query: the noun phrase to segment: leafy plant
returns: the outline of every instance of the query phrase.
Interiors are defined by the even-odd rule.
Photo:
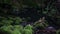
[[[24,27],[24,34],[33,34],[33,32],[32,28],[33,28],[30,24]]]
[[[11,33],[12,34],[24,34],[22,33],[27,34],[32,34],[33,33],[32,26],[31,25],[27,25],[27,26],[23,28],[24,27],[20,25],[16,25],[12,26],[12,25],[7,26],[3,25],[5,26],[0,27],[0,30],[6,31]]]
[[[22,19],[18,17],[16,17],[15,20],[15,24],[20,24],[21,21],[22,23]]]

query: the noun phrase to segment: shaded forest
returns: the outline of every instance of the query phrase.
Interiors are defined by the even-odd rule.
[[[0,33],[2,34],[45,34],[43,33],[48,34],[59,34],[60,30],[60,1],[58,0],[0,0]],[[3,33],[3,32],[4,32],[5,33]]]

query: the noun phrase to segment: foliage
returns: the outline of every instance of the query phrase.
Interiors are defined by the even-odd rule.
[[[59,11],[58,10],[57,7],[55,7],[55,4],[56,4],[55,0],[0,0],[0,30],[2,30],[2,31],[7,31],[7,32],[10,32],[11,34],[33,34],[33,29],[34,29],[34,33],[36,29],[33,28],[37,28],[38,27],[39,28],[45,29],[47,26],[49,26],[50,24],[53,24],[51,26],[53,26],[56,25],[55,28],[56,26],[59,26],[59,23],[60,23],[59,19],[60,20],[60,18],[56,18],[59,17],[56,13],[59,13]],[[45,17],[46,22],[44,21],[44,23],[43,22],[35,22],[39,20],[39,18]],[[57,30],[57,33],[56,34],[59,34],[60,30]],[[23,26],[23,24],[25,24],[26,23],[27,25],[26,26]],[[31,23],[32,22],[34,24],[30,25]],[[37,29],[37,30],[41,30],[41,29]],[[23,24],[20,23],[24,22]],[[56,21],[58,21],[57,23]],[[29,21],[30,23],[28,23]],[[7,6],[8,6],[8,7]],[[9,9],[8,8],[9,8]],[[58,19],[58,20],[57,20]],[[43,20],[42,20],[43,21]],[[57,24],[57,25],[56,24]]]
[[[16,25],[12,26],[12,25],[7,26],[3,25],[5,26],[0,27],[0,30],[6,31],[11,33],[12,34],[24,34],[22,33],[29,34],[27,33],[32,34],[33,30],[32,31],[32,26],[28,25],[27,26],[23,28],[24,27],[20,25]]]
[[[33,32],[32,28],[33,28],[30,24],[24,27],[24,34],[33,34]]]
[[[11,17],[5,18],[7,17],[1,17],[0,20],[1,18],[0,24],[3,25],[10,25],[14,23],[16,24],[20,24],[21,21],[22,23],[22,19],[19,17],[14,17],[16,18]]]

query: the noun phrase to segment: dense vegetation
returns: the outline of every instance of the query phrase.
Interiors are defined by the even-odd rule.
[[[58,5],[58,0],[0,0],[0,34],[45,34],[43,33],[48,34],[59,34],[60,32],[60,20],[59,22],[60,18],[60,13],[59,15],[60,11],[59,13],[60,9],[60,7],[58,7],[59,3]]]

